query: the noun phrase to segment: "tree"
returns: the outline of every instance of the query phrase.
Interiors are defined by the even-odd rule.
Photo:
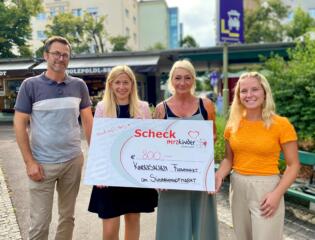
[[[164,43],[158,42],[156,43],[152,46],[147,49],[147,50],[151,51],[152,50],[163,50],[167,48],[162,44]]]
[[[68,39],[72,46],[73,53],[78,54],[83,52],[87,52],[89,49],[89,42],[85,34],[85,24],[82,18],[77,16],[74,16],[70,13],[60,13],[53,18],[52,23],[47,25],[45,33],[47,37],[51,36],[56,35],[62,36]]]
[[[295,40],[294,39],[301,36],[307,32],[315,28],[315,21],[308,13],[303,11],[299,6],[294,12],[294,16],[292,21],[286,26],[287,31],[287,35],[291,40]]]
[[[27,43],[31,38],[31,33],[32,33],[30,21],[32,16],[34,16],[42,10],[41,0],[13,0],[6,4],[6,1],[0,1],[0,20],[1,24],[0,33],[0,57],[3,58],[14,57],[18,56],[27,57],[31,56],[31,52]],[[13,51],[15,47],[16,51]]]
[[[84,25],[84,29],[90,38],[92,38],[94,42],[95,46],[95,52],[98,53],[105,53],[106,51],[104,44],[105,40],[107,39],[107,35],[106,31],[104,27],[104,23],[106,19],[106,16],[102,16],[97,19],[94,18],[91,14],[87,13],[86,12],[83,18]]]
[[[273,89],[273,93],[277,107],[277,112],[284,116],[289,117],[291,121],[294,125],[299,135],[300,144],[304,145],[307,144],[309,148],[304,150],[311,150],[315,151],[315,100],[315,41],[305,38],[305,42],[298,42],[295,48],[288,51],[289,57],[289,61],[286,62],[283,58],[276,56],[269,59],[265,62],[265,66],[269,72],[268,77]]]
[[[113,51],[129,51],[128,47],[126,46],[128,41],[129,37],[125,36],[117,36],[115,37],[111,37],[109,38],[110,42],[113,46],[112,52]]]
[[[286,17],[287,17],[288,11],[288,7],[283,4],[281,0],[269,0],[261,4],[261,0],[255,0],[260,7],[254,10],[246,10],[245,13],[244,24],[245,42],[248,43],[271,42],[281,41],[283,39],[285,32],[285,27],[280,21]]]
[[[74,16],[70,13],[60,13],[53,18],[52,24],[47,25],[45,33],[48,37],[54,35],[58,35],[66,37],[70,42],[72,46],[74,53],[78,54],[86,52],[90,52],[90,45],[94,44],[96,53],[102,53],[106,52],[106,50],[104,42],[106,41],[107,37],[106,31],[104,27],[106,16],[101,16],[96,19],[90,13],[85,13],[83,17]]]
[[[188,35],[185,37],[180,42],[180,46],[184,48],[193,48],[198,47],[198,45],[194,38],[192,36]]]

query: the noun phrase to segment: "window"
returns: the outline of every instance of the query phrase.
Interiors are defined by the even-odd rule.
[[[309,8],[309,15],[313,18],[315,19],[315,8],[311,8],[310,10]]]
[[[133,37],[135,44],[137,41],[137,34],[135,33],[133,33]]]
[[[57,15],[56,9],[54,8],[50,8],[50,16],[53,17]]]
[[[136,17],[134,15],[133,20],[134,24],[136,24]]]
[[[128,36],[129,38],[130,34],[130,30],[127,26],[126,29],[126,36]]]
[[[60,6],[59,9],[59,13],[64,13],[65,11],[65,7],[64,6]]]
[[[45,31],[37,31],[37,39],[40,40],[45,40],[47,37],[45,33],[43,32]]]
[[[177,26],[177,19],[176,15],[171,15],[171,19],[170,24],[172,26]]]
[[[37,20],[46,20],[46,13],[39,13],[36,17]]]
[[[81,15],[82,17],[82,9],[78,8],[80,9],[72,9],[72,15],[80,17]]]
[[[128,19],[129,17],[129,10],[127,9],[125,9],[125,15]]]
[[[91,16],[96,17],[97,17],[98,13],[98,11],[96,7],[91,7],[87,9],[87,11]]]

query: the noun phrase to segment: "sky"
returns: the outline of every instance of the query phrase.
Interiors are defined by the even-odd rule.
[[[215,10],[215,4],[216,0],[166,0],[168,7],[178,7],[179,11],[179,22],[182,22],[184,27],[184,37],[187,35],[191,35],[196,41],[200,47],[207,47],[215,45],[215,35],[216,37],[215,29],[216,24],[215,17],[216,19]]]

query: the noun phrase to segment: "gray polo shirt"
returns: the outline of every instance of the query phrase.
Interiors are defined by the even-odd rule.
[[[68,161],[81,154],[80,126],[78,120],[80,110],[92,105],[89,96],[88,89],[85,83],[82,79],[67,76],[65,81],[59,84],[47,78],[44,73],[40,75],[26,79],[22,83],[17,98],[15,108],[16,111],[26,113],[31,115],[30,128],[31,143],[31,148],[34,158],[41,163],[59,163]]]

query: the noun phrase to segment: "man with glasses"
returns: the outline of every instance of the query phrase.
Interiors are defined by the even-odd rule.
[[[47,40],[44,47],[44,58],[47,63],[47,70],[42,74],[24,80],[21,86],[16,100],[14,122],[16,138],[26,166],[26,171],[29,178],[30,208],[30,221],[29,240],[47,240],[51,221],[54,191],[55,187],[58,193],[58,205],[59,221],[55,239],[62,239],[67,240],[72,239],[74,224],[74,215],[75,203],[79,188],[83,161],[80,139],[80,129],[78,118],[80,114],[82,125],[89,144],[93,119],[91,109],[91,103],[87,86],[83,80],[67,75],[66,70],[70,59],[71,47],[67,39],[55,35]]]

